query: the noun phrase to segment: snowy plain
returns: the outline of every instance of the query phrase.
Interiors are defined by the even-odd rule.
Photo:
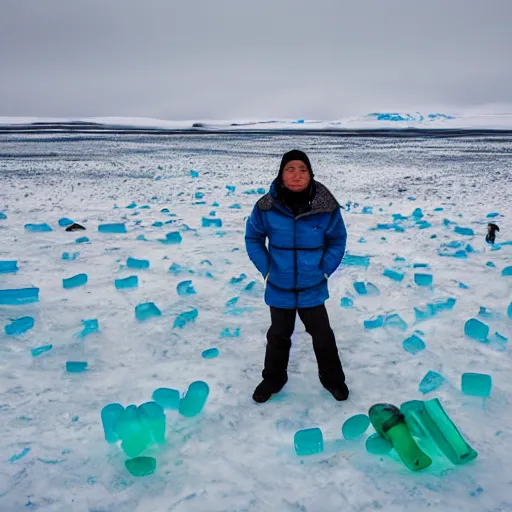
[[[510,340],[512,325],[506,310],[512,299],[512,277],[501,276],[502,269],[512,264],[512,246],[498,243],[512,240],[512,137],[506,136],[443,138],[391,138],[272,135],[95,135],[62,133],[58,135],[0,134],[0,210],[7,218],[0,220],[0,260],[17,260],[20,270],[14,274],[0,274],[0,289],[39,286],[40,302],[21,306],[0,306],[0,511],[13,511],[246,511],[313,512],[382,510],[396,512],[410,510],[512,512],[512,477],[508,467],[512,442],[512,361],[509,342],[481,344],[464,336],[464,322],[476,316]],[[269,314],[262,298],[263,281],[246,256],[243,238],[246,219],[259,195],[244,193],[261,187],[267,190],[277,171],[281,155],[293,147],[309,153],[317,179],[329,187],[340,202],[348,231],[347,255],[370,255],[369,268],[342,265],[330,279],[328,308],[352,395],[346,403],[338,403],[319,385],[311,343],[299,320],[293,339],[289,382],[280,395],[259,406],[250,397],[260,378]],[[349,416],[367,412],[372,404],[438,397],[479,457],[467,466],[457,467],[439,458],[425,472],[413,473],[393,457],[366,454],[364,443],[372,428],[359,441],[343,441],[340,427]],[[205,380],[211,389],[204,411],[195,418],[181,418],[175,410],[167,413],[167,443],[155,453],[158,468],[152,476],[136,479],[126,471],[121,448],[105,443],[100,418],[101,408],[111,402],[142,404],[161,386],[185,391],[193,380]],[[324,454],[308,457],[295,456],[292,440],[297,429],[320,426],[327,446]],[[492,396],[486,400],[461,394],[460,375],[468,370],[492,375]],[[393,327],[365,331],[363,321],[379,314],[399,313],[409,326],[405,332]],[[455,297],[455,308],[416,324],[413,308]],[[439,371],[447,382],[427,396],[419,392],[419,382],[429,370]],[[6,336],[4,326],[21,315],[35,318],[34,328],[19,336]],[[414,263],[428,263],[434,278],[432,289],[414,285]],[[140,323],[135,320],[135,305],[155,301],[163,316]],[[427,349],[413,356],[402,348],[402,341],[419,328]],[[462,259],[438,255],[450,241],[474,248]],[[494,250],[484,239],[490,212],[501,230]],[[176,316],[192,308],[199,309],[197,320],[181,329],[172,327]],[[140,278],[138,289],[117,291],[113,279],[135,274]],[[379,296],[357,296],[354,281],[371,281],[381,291]],[[86,286],[63,290],[62,279],[83,272],[89,274]],[[98,318],[100,332],[78,340],[82,320]],[[98,233],[99,223],[126,222],[127,234]],[[87,373],[67,374],[64,362],[79,359],[89,362]],[[64,216],[87,227],[86,232],[68,233],[57,223]],[[149,270],[125,269],[127,257],[150,259]],[[403,214],[402,231],[373,229],[378,225],[393,223],[392,214]],[[46,222],[54,229],[49,233],[28,233],[24,224]],[[197,294],[179,297],[177,284],[190,278]],[[421,230],[410,216],[417,207],[431,226]],[[404,280],[396,283],[381,274],[387,268],[405,272]],[[160,241],[171,231],[181,232],[182,244],[169,245]],[[202,227],[202,217],[222,219],[222,228]],[[51,351],[33,358],[30,349],[52,343]],[[221,353],[216,359],[204,359],[201,352],[215,346]],[[456,225],[473,229],[475,236],[461,236],[453,231]],[[241,331],[239,337],[221,337],[225,328]],[[342,297],[352,297],[354,308],[341,308]],[[173,262],[185,268],[179,275],[168,271]],[[62,260],[62,253],[79,253],[75,260]],[[88,236],[90,243],[76,244],[76,238]],[[248,276],[239,283],[229,282],[242,274]],[[251,281],[257,282],[249,293],[245,288]],[[481,306],[491,313],[478,317]],[[225,304],[237,296],[235,307]]]

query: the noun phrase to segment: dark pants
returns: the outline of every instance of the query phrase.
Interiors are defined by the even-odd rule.
[[[307,331],[312,337],[313,347],[317,362],[320,381],[324,387],[336,387],[345,382],[345,377],[337,348],[334,334],[330,326],[328,314],[324,304],[316,307],[300,309],[283,309],[270,307],[271,319],[271,325],[267,333],[267,342],[264,366],[262,374],[264,380],[268,381],[275,389],[280,389],[287,382],[287,369],[291,344],[291,337],[294,330],[297,311]]]

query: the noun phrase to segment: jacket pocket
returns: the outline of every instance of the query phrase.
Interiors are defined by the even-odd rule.
[[[271,248],[270,257],[270,268],[268,282],[269,282],[281,288],[290,289],[294,287],[294,277],[295,273],[294,264],[294,252],[286,249]]]
[[[322,269],[323,251],[321,248],[316,250],[299,250],[297,256],[297,265],[298,269],[297,282],[298,288],[316,285],[324,279],[324,272]]]

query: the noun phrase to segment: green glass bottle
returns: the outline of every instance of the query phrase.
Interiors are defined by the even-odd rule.
[[[405,402],[400,409],[404,416],[407,424],[414,435],[428,443],[434,443],[438,450],[448,458],[454,465],[461,465],[469,462],[477,457],[477,453],[463,438],[455,425],[446,413],[443,408],[438,398],[423,402],[421,401],[415,401]]]
[[[435,439],[442,452],[450,459],[453,464],[459,465],[467,463],[473,460],[477,457],[477,452],[471,448],[463,438],[455,425],[448,416],[444,410],[438,398],[425,401],[425,407],[429,416],[437,427],[438,431]]]
[[[391,443],[401,459],[407,467],[413,471],[419,471],[431,465],[432,461],[418,446],[414,440],[405,422],[404,416],[397,407],[391,404],[374,404],[369,411],[369,417],[372,424],[376,430],[380,435]]]

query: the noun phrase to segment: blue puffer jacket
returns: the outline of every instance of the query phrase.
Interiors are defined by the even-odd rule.
[[[315,181],[316,193],[311,205],[311,211],[294,217],[293,213],[278,199],[274,181],[269,192],[258,200],[246,224],[245,244],[249,257],[263,277],[268,276],[265,292],[265,301],[267,305],[282,308],[308,308],[323,304],[329,297],[327,279],[340,265],[345,251],[347,235],[338,202],[325,186]],[[269,238],[268,250],[265,244]]]

